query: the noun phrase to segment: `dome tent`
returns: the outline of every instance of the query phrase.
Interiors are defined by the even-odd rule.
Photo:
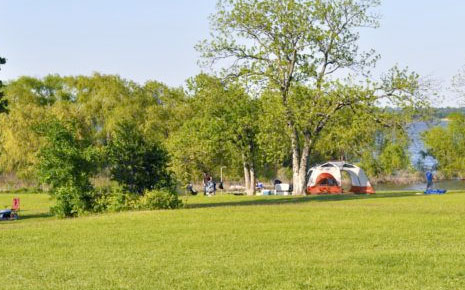
[[[348,173],[351,179],[351,187],[349,192],[360,194],[374,194],[375,192],[363,170],[359,167],[345,162],[328,162],[321,165],[313,167],[308,171],[309,179],[307,186],[307,194],[315,195],[320,194],[339,194],[343,193],[342,184],[342,176],[341,171],[344,171]]]

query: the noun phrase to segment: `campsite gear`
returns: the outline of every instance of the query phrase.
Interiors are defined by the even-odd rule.
[[[275,195],[289,195],[292,190],[291,185],[289,184],[284,183],[280,183],[275,185],[275,192],[274,190]]]
[[[261,193],[261,195],[266,196],[272,195],[272,191],[270,190],[262,190]]]
[[[215,193],[216,189],[216,184],[211,180],[207,182],[206,186],[206,190],[207,194],[209,194],[213,195]]]
[[[194,195],[194,196],[197,195],[197,191],[195,191],[192,184],[188,184],[186,187],[186,191],[187,190],[189,194]]]
[[[19,211],[20,209],[20,199],[18,198],[13,198],[12,210],[15,211]]]
[[[349,191],[350,192],[358,194],[374,194],[375,192],[366,175],[360,167],[344,162],[328,162],[318,166],[313,167],[308,171],[309,180],[307,186],[307,194],[315,195],[322,194],[343,194],[342,183],[342,177],[341,172],[343,171],[348,173],[351,179],[351,187]]]
[[[428,190],[424,191],[424,194],[429,195],[438,194],[441,195],[439,194],[444,194],[448,191],[447,190],[439,189],[426,189]]]
[[[10,209],[6,209],[4,210],[0,210],[0,220],[13,220],[18,219],[18,216],[16,212]]]

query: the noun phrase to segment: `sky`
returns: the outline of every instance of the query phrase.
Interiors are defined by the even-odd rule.
[[[53,73],[64,75],[90,74],[94,72],[117,74],[141,83],[149,79],[161,81],[171,86],[183,86],[186,79],[202,71],[197,62],[199,55],[194,48],[195,44],[209,36],[208,16],[215,11],[216,0],[40,0],[0,0],[0,56],[7,58],[7,64],[1,67],[0,80],[11,80],[23,75],[40,77]],[[407,66],[421,75],[433,79],[447,87],[449,81],[465,63],[465,0],[385,0],[377,10],[382,15],[380,28],[363,30],[359,46],[364,50],[375,49],[381,56],[376,72],[381,73],[394,65]],[[456,105],[453,99],[448,101],[448,105]]]

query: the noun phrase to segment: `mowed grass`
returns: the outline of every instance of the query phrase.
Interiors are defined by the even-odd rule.
[[[292,197],[246,197],[242,196],[188,197],[186,209],[170,211],[151,211],[116,213],[60,220],[46,214],[51,203],[47,195],[40,194],[0,195],[0,205],[10,205],[13,196],[20,196],[22,205],[21,221],[0,222],[2,266],[0,270],[0,283],[10,289],[381,289],[465,289],[465,192],[454,192],[441,196],[419,196],[412,193],[379,193],[374,196]]]

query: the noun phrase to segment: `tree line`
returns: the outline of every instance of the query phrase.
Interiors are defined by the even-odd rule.
[[[130,196],[105,194],[94,188],[91,179],[96,176],[108,177],[121,185],[121,192],[129,192],[142,197],[151,190],[173,192],[187,183],[199,180],[204,172],[217,175],[221,167],[226,167],[229,180],[243,180],[247,194],[254,194],[256,179],[272,179],[281,171],[287,171],[293,184],[293,195],[304,194],[309,166],[328,160],[343,160],[358,163],[372,176],[392,174],[409,168],[405,125],[424,111],[429,105],[418,74],[395,66],[377,79],[370,74],[379,57],[374,51],[362,52],[358,48],[359,29],[378,26],[378,18],[372,12],[378,1],[231,0],[221,0],[212,19],[212,37],[196,46],[202,56],[201,63],[218,69],[216,74],[202,73],[187,80],[184,87],[170,87],[154,80],[140,84],[114,75],[68,76],[50,75],[43,78],[21,77],[8,83],[3,89],[0,141],[1,148],[0,165],[2,172],[13,172],[21,178],[36,180],[49,184],[57,197],[65,201],[75,195],[75,203],[83,205],[67,211],[76,212],[83,208],[120,206],[112,203],[115,199],[124,200],[124,207],[136,202]],[[160,198],[156,196],[142,201],[143,207]]]

